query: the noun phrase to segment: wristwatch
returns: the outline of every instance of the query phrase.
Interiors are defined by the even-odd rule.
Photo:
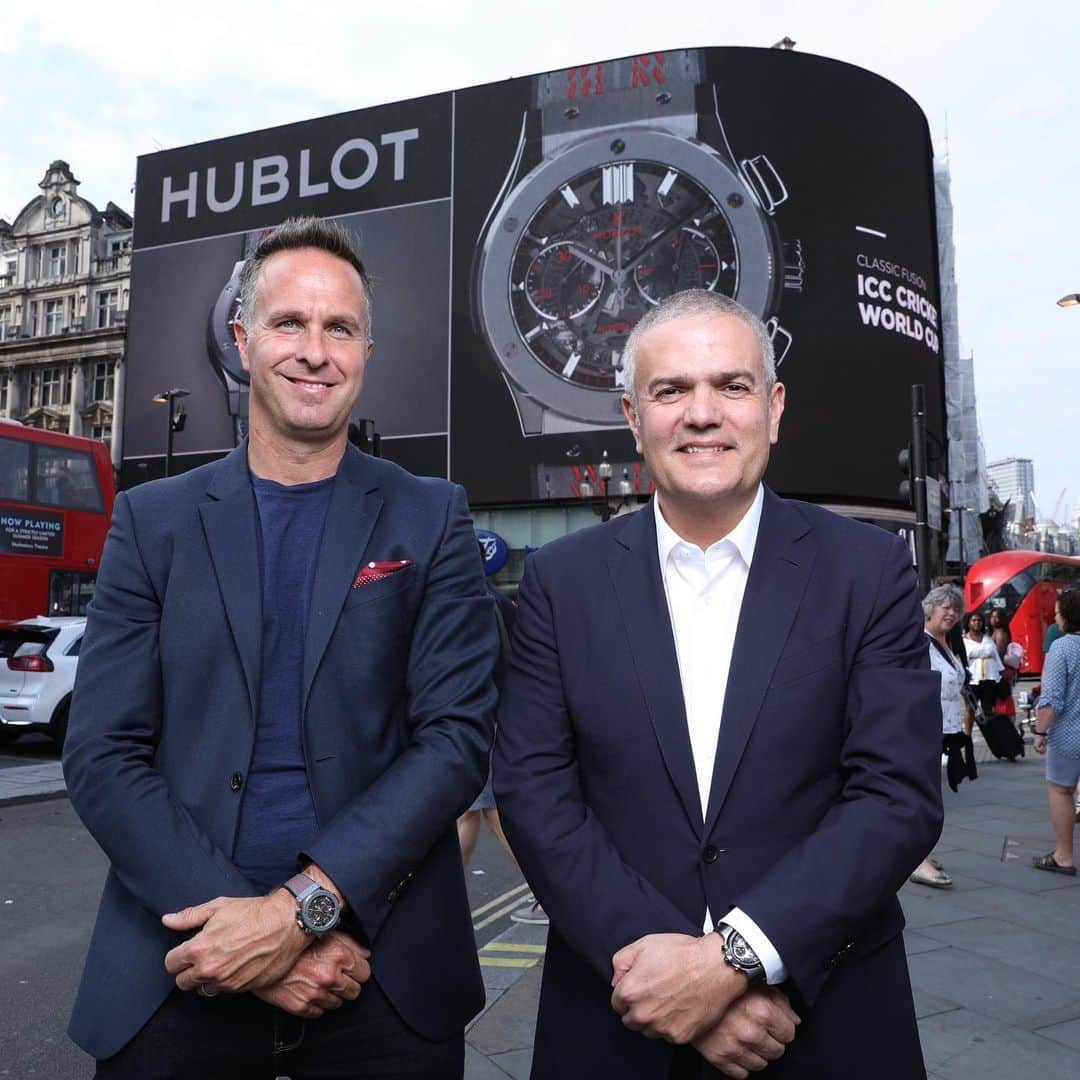
[[[242,363],[236,342],[234,323],[240,304],[239,288],[241,271],[245,261],[254,251],[262,237],[262,232],[250,232],[244,235],[242,258],[234,264],[230,277],[224,285],[208,315],[206,337],[208,359],[225,390],[228,411],[233,422],[234,442],[237,446],[247,433],[248,416],[249,376]]]
[[[625,424],[620,400],[624,389],[622,355],[628,334],[646,311],[677,290],[698,287],[734,297],[766,322],[780,364],[789,350],[792,336],[780,326],[777,312],[783,288],[801,290],[804,270],[800,243],[782,244],[773,217],[789,193],[766,155],[736,158],[725,134],[714,85],[704,82],[704,56],[699,50],[681,50],[622,59],[544,74],[533,79],[533,107],[523,118],[517,148],[503,184],[481,230],[473,276],[473,317],[508,385],[525,435],[604,429]],[[530,131],[540,123],[542,160],[521,177]]]
[[[765,976],[764,966],[755,952],[743,936],[729,925],[720,922],[715,929],[722,939],[724,947],[724,959],[727,964],[743,974],[751,981]]]
[[[340,920],[341,908],[338,898],[306,874],[298,873],[285,882],[283,887],[293,895],[297,902],[296,921],[305,933],[317,936],[325,935],[335,928]]]

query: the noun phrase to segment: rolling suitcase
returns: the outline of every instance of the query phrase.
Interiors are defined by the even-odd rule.
[[[975,720],[987,745],[996,758],[1012,761],[1025,755],[1023,738],[1010,717],[996,713],[986,714],[980,709],[975,712]]]

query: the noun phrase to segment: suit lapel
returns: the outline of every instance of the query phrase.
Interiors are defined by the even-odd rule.
[[[807,585],[816,553],[808,522],[798,511],[766,489],[761,523],[739,617],[726,692],[706,818],[705,835],[709,835],[716,822],[755,723],[779,657],[784,646]]]
[[[615,535],[615,549],[608,562],[609,570],[632,654],[633,664],[662,756],[688,818],[699,836],[702,828],[701,802],[694,768],[678,664],[668,607],[660,572],[655,524],[654,510],[651,503],[628,517]]]
[[[335,479],[324,525],[309,610],[304,654],[301,716],[305,711],[311,686],[362,560],[383,503],[377,492],[378,483],[367,460],[358,450],[349,445]]]
[[[203,528],[231,632],[239,655],[249,695],[252,716],[256,716],[260,678],[261,604],[256,507],[247,465],[246,440],[221,461],[208,488],[209,499],[199,506]]]

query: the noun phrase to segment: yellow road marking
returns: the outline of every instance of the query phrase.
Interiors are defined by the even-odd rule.
[[[491,941],[482,947],[482,951],[494,951],[513,952],[544,955],[546,951],[546,946],[542,944],[532,944]]]
[[[519,895],[512,900],[505,906],[497,909],[482,920],[473,924],[475,930],[477,931],[489,925],[519,907],[521,903],[521,896]]]
[[[472,918],[474,919],[507,900],[512,896],[517,896],[528,889],[528,883],[522,883],[522,884],[504,893],[474,910],[470,913]]]
[[[539,959],[509,958],[511,957],[495,957],[480,955],[479,960],[480,965],[488,967],[517,968],[530,968],[539,964]]]

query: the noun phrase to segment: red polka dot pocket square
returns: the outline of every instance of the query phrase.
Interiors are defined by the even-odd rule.
[[[352,589],[358,589],[376,582],[406,570],[413,566],[412,561],[407,559],[402,560],[380,561],[372,561],[365,563],[357,575],[352,585]]]

